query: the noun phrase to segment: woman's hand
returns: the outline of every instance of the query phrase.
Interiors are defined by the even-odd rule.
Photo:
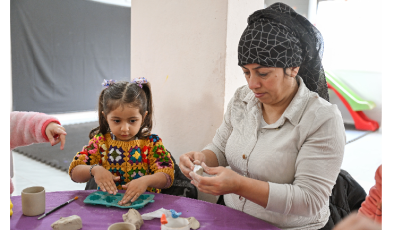
[[[114,181],[116,181],[120,180],[120,176],[115,176],[109,171],[108,170],[101,166],[94,166],[91,171],[96,183],[100,188],[102,191],[107,192],[114,195],[118,192]]]
[[[48,139],[52,146],[53,146],[61,142],[61,144],[60,149],[63,150],[66,139],[66,137],[64,137],[68,134],[65,132],[65,128],[54,122],[50,122],[47,126],[45,130],[45,133],[48,138]]]
[[[182,172],[185,176],[191,180],[192,180],[191,176],[188,174],[193,171],[194,167],[194,164],[196,164],[200,165],[201,163],[206,161],[206,159],[205,155],[201,152],[189,152],[180,156],[180,161],[179,166]]]
[[[148,186],[144,177],[139,177],[141,178],[135,179],[124,185],[121,186],[125,189],[127,189],[123,198],[119,203],[121,205],[130,202],[128,201],[133,202],[138,199],[139,196],[145,192]]]
[[[383,226],[379,223],[375,222],[367,217],[363,215],[359,215],[356,213],[352,213],[336,225],[333,230],[381,230]]]
[[[204,162],[201,165],[206,173],[210,175],[215,175],[215,177],[206,177],[200,176],[192,171],[190,172],[190,176],[192,179],[192,184],[194,185],[202,192],[214,195],[221,195],[231,193],[235,193],[239,190],[240,184],[239,186],[242,176],[241,176],[232,170],[221,166],[217,167],[208,167]]]

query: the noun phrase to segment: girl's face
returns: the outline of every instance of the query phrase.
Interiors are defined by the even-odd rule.
[[[292,85],[296,84],[295,78],[298,72],[299,67],[292,67],[287,70],[289,76],[285,76],[283,68],[269,67],[264,67],[257,64],[248,64],[244,66],[243,65],[242,69],[245,75],[249,88],[254,92],[255,96],[261,103],[269,105],[273,105],[282,101],[291,94]]]
[[[129,105],[123,105],[125,106],[120,106],[106,115],[103,113],[109,125],[111,132],[115,135],[117,140],[125,141],[129,141],[133,139],[140,129],[144,119],[147,113],[147,111],[143,118],[140,113],[139,108],[133,107]]]

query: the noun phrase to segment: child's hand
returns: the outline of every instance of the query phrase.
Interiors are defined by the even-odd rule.
[[[107,192],[114,195],[118,192],[114,181],[116,181],[120,180],[120,176],[115,176],[110,172],[108,170],[101,166],[94,166],[91,171],[96,183],[100,188],[102,191]]]
[[[66,139],[65,136],[68,134],[65,132],[65,128],[54,122],[52,122],[48,124],[45,130],[45,132],[52,146],[53,146],[61,142],[61,144],[60,149],[63,150]]]
[[[119,203],[121,205],[122,205],[130,201],[131,202],[133,202],[138,199],[139,196],[145,192],[148,186],[145,182],[144,177],[141,177],[141,178],[133,180],[125,185],[123,185],[121,186],[125,189],[127,189],[123,198]]]

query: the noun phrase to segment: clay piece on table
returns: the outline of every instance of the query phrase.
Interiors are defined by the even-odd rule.
[[[183,213],[181,212],[176,212],[175,210],[171,209],[170,210],[172,219],[173,218],[177,218]]]
[[[124,206],[131,206],[132,204],[132,202],[128,201],[130,202],[125,203],[122,205],[120,204],[120,200],[118,203],[118,205]]]
[[[136,226],[136,229],[140,229],[140,228],[144,222],[139,212],[135,209],[129,209],[129,211],[125,214],[122,215],[122,217],[124,221],[125,222],[133,224]]]
[[[202,167],[203,166],[198,165],[194,165],[194,170],[193,171],[197,174],[201,176],[203,175],[203,171],[204,171]]]
[[[51,225],[52,229],[55,230],[77,230],[82,228],[82,221],[80,217],[76,215],[71,215],[73,216],[66,217],[62,217]]]
[[[190,218],[187,218],[189,222],[189,226],[193,229],[194,229],[194,230],[199,228],[200,226],[200,224],[198,220],[193,217],[188,217]]]

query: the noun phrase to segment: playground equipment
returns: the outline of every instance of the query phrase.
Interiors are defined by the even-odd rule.
[[[375,103],[368,101],[362,99],[357,95],[349,88],[337,77],[331,72],[325,70],[327,83],[329,89],[333,90],[347,108],[353,119],[355,124],[355,128],[359,130],[376,131],[379,127],[378,122],[371,119],[366,116],[362,111],[366,110],[370,110],[375,107]]]

